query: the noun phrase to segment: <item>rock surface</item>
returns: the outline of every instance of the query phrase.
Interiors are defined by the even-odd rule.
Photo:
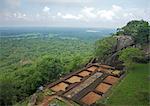
[[[37,96],[38,95],[34,94],[30,97],[32,98],[29,100],[28,106],[34,106],[36,102],[37,98]]]
[[[127,36],[126,34],[126,36],[122,35],[123,36],[115,36],[117,39],[116,51],[122,50],[122,49],[133,45],[134,43],[134,41],[131,36]]]
[[[126,48],[130,46],[133,46],[134,44],[134,39],[133,41],[132,37],[125,35],[121,35],[123,36],[114,36],[117,40],[117,41],[116,45],[113,45],[112,48],[112,53],[108,55],[108,57],[106,60],[105,59],[103,64],[105,64],[109,65],[114,66],[119,69],[122,69],[123,66],[121,61],[119,61],[118,56],[119,58],[118,54],[121,50]]]

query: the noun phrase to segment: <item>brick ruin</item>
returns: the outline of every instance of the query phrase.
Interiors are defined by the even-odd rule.
[[[116,70],[115,67],[112,67],[107,65],[103,65],[95,63],[95,64],[88,65],[88,66],[83,68],[83,69],[73,72],[57,81],[48,85],[47,87],[53,91],[55,96],[63,98],[69,102],[74,102],[82,106],[90,105],[94,104],[97,100],[100,100],[106,97],[111,88],[116,84],[123,78],[124,74],[124,72],[119,70]]]

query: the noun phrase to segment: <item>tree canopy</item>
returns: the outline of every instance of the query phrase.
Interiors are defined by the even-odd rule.
[[[99,60],[103,60],[103,59],[107,58],[107,56],[113,52],[113,47],[115,47],[117,42],[116,38],[115,38],[111,36],[112,37],[108,37],[98,40],[95,44],[95,55]]]
[[[119,55],[119,60],[123,61],[124,63],[127,67],[132,66],[132,62],[133,64],[136,60],[137,59],[142,58],[143,54],[143,53],[140,49],[131,47],[129,48],[127,48],[121,51]]]
[[[139,20],[134,20],[129,22],[128,21],[127,25],[121,28],[119,28],[117,29],[117,33],[115,34],[119,35],[123,35],[121,34],[131,36],[134,38],[135,43],[144,44],[144,43],[148,43],[149,41],[150,32],[150,28],[149,23],[143,20],[137,21]]]

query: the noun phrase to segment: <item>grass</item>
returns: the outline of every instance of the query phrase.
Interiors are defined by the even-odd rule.
[[[150,64],[135,64],[132,69],[129,69],[127,75],[125,77],[117,86],[113,87],[112,91],[110,95],[107,99],[105,99],[102,101],[98,101],[98,105],[100,103],[106,104],[106,106],[149,106],[150,104],[150,99],[149,101],[150,95],[150,81],[149,83],[150,77],[150,73],[149,66]],[[56,100],[51,103],[57,104],[61,106],[66,106],[66,103],[62,102],[63,101]],[[20,105],[23,106],[25,105]]]
[[[56,105],[61,106],[66,106],[68,105],[64,102],[57,99],[52,100],[49,104],[51,104],[53,106],[58,106]]]
[[[37,97],[36,99],[36,103],[39,103],[43,101],[41,100],[43,100],[45,96],[52,95],[54,93],[49,89],[45,89],[44,92],[37,92],[35,93]],[[31,98],[31,97],[32,96],[28,97],[22,101],[19,102],[14,105],[15,106],[28,106],[28,104]]]
[[[127,74],[125,78],[118,84],[120,85],[118,85],[112,89],[112,92],[108,98],[102,102],[109,106],[126,106],[146,106],[150,105],[150,88],[150,81],[149,83],[150,77],[150,73],[149,66],[150,64],[135,64],[132,69],[129,69]]]

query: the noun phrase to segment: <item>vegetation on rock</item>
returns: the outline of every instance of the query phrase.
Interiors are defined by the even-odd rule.
[[[138,56],[140,57],[142,53],[141,53],[140,49],[142,49],[143,48],[129,48],[127,47],[135,45],[134,46],[136,47],[138,44],[141,47],[144,45],[148,45],[150,36],[150,27],[148,22],[142,20],[140,21],[135,20],[128,22],[127,25],[121,28],[117,29],[117,30],[116,34],[113,34],[113,36],[107,37],[97,41],[95,45],[95,55],[101,63],[106,63],[106,59],[111,58],[112,55],[114,59],[115,58],[113,54],[118,51],[120,51],[125,48],[126,48],[128,49],[123,50],[120,55],[120,60],[126,64],[128,66],[133,62],[133,58],[135,59],[136,55],[138,58]],[[114,55],[117,57],[119,54]],[[133,38],[134,43],[132,41]],[[111,59],[109,59],[110,61],[111,61]],[[131,36],[131,40],[130,38]],[[131,42],[131,45],[130,44]]]
[[[150,38],[150,28],[149,23],[143,20],[140,21],[134,20],[135,21],[131,21],[127,23],[127,25],[121,28],[118,28],[118,33],[117,31],[116,35],[125,35],[132,36],[134,39],[135,43],[144,44],[144,43],[148,43]]]
[[[120,84],[120,85],[113,87],[116,88],[112,90],[112,94],[110,94],[110,96],[102,100],[97,102],[97,105],[101,104],[101,103],[105,105],[141,105],[148,106],[149,104],[149,94],[150,96],[148,78],[149,72],[149,68],[150,64],[140,64],[141,63],[142,63],[144,59],[144,63],[145,61],[144,56],[147,55],[149,55],[148,49],[150,34],[150,27],[148,22],[141,20],[142,21],[133,20],[135,21],[130,21],[127,25],[121,28],[117,29],[117,33],[112,35],[115,36],[131,36],[134,41],[134,45],[130,45],[129,47],[125,47],[120,50],[116,56],[118,56],[118,59],[124,63],[125,67],[127,67],[127,71],[128,71],[127,75]],[[149,59],[146,58],[147,63],[149,62]],[[102,43],[104,41],[98,41]],[[106,45],[108,46],[106,48],[111,46]],[[141,46],[136,46],[139,45]],[[96,48],[99,49],[101,48]]]
[[[138,58],[139,59],[143,57],[143,53],[140,49],[131,47],[129,48],[127,48],[121,51],[119,55],[119,60],[124,62],[125,66],[129,68],[129,67],[133,66],[133,62],[134,64]]]
[[[111,36],[112,37],[107,37],[100,40],[96,41],[95,46],[95,55],[98,59],[100,61],[107,59],[109,55],[113,53],[113,48],[116,46],[117,42],[116,38],[115,38]]]

